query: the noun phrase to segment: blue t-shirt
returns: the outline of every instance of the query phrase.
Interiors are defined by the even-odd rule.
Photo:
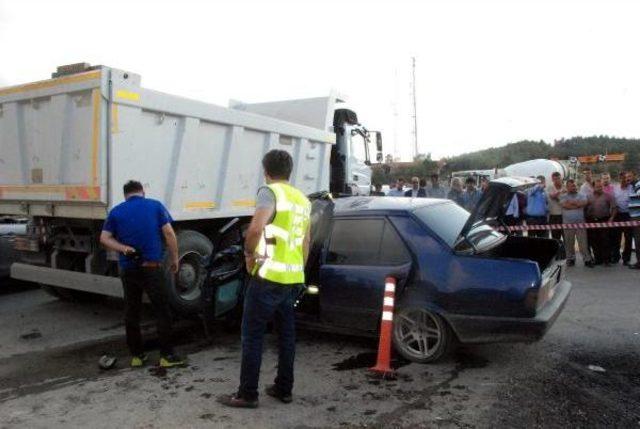
[[[530,216],[542,217],[546,215],[548,211],[547,202],[547,195],[545,190],[542,185],[537,185],[530,189],[527,193],[527,205],[526,207],[527,215]]]
[[[141,251],[143,261],[159,262],[163,261],[163,242],[161,228],[168,223],[173,221],[168,211],[159,201],[138,196],[132,196],[111,210],[103,226],[103,230],[111,233],[120,242]],[[135,268],[135,262],[121,254],[119,260],[121,268]]]

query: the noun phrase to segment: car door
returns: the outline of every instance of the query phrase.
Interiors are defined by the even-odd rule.
[[[323,323],[360,330],[374,331],[378,326],[384,292],[385,276],[393,275],[404,282],[408,277],[411,267],[411,256],[405,244],[392,224],[384,216],[364,218],[334,218],[331,235],[324,262],[320,269],[320,316]]]

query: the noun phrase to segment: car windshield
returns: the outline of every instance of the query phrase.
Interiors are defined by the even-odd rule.
[[[418,218],[452,248],[455,247],[461,232],[470,215],[467,211],[451,201],[443,204],[432,205],[416,209],[414,213]],[[475,224],[467,234],[467,240],[456,248],[458,250],[464,251],[485,249],[494,245],[501,241],[505,236],[488,225],[480,222]]]
[[[453,247],[462,229],[470,215],[467,211],[451,201],[446,203],[431,205],[416,209],[414,213],[423,223],[433,231],[444,241],[451,247]]]

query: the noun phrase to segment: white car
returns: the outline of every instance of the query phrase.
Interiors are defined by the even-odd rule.
[[[9,276],[11,264],[16,261],[16,253],[13,248],[13,240],[15,236],[22,235],[26,235],[27,231],[27,219],[8,217],[4,217],[0,219],[0,278],[5,278]]]

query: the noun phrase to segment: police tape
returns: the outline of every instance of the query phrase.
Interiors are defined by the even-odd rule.
[[[555,224],[537,225],[524,225],[502,226],[496,228],[500,231],[516,231],[539,230],[583,229],[613,228],[636,227],[640,226],[640,221],[634,221],[604,222],[578,223]]]

